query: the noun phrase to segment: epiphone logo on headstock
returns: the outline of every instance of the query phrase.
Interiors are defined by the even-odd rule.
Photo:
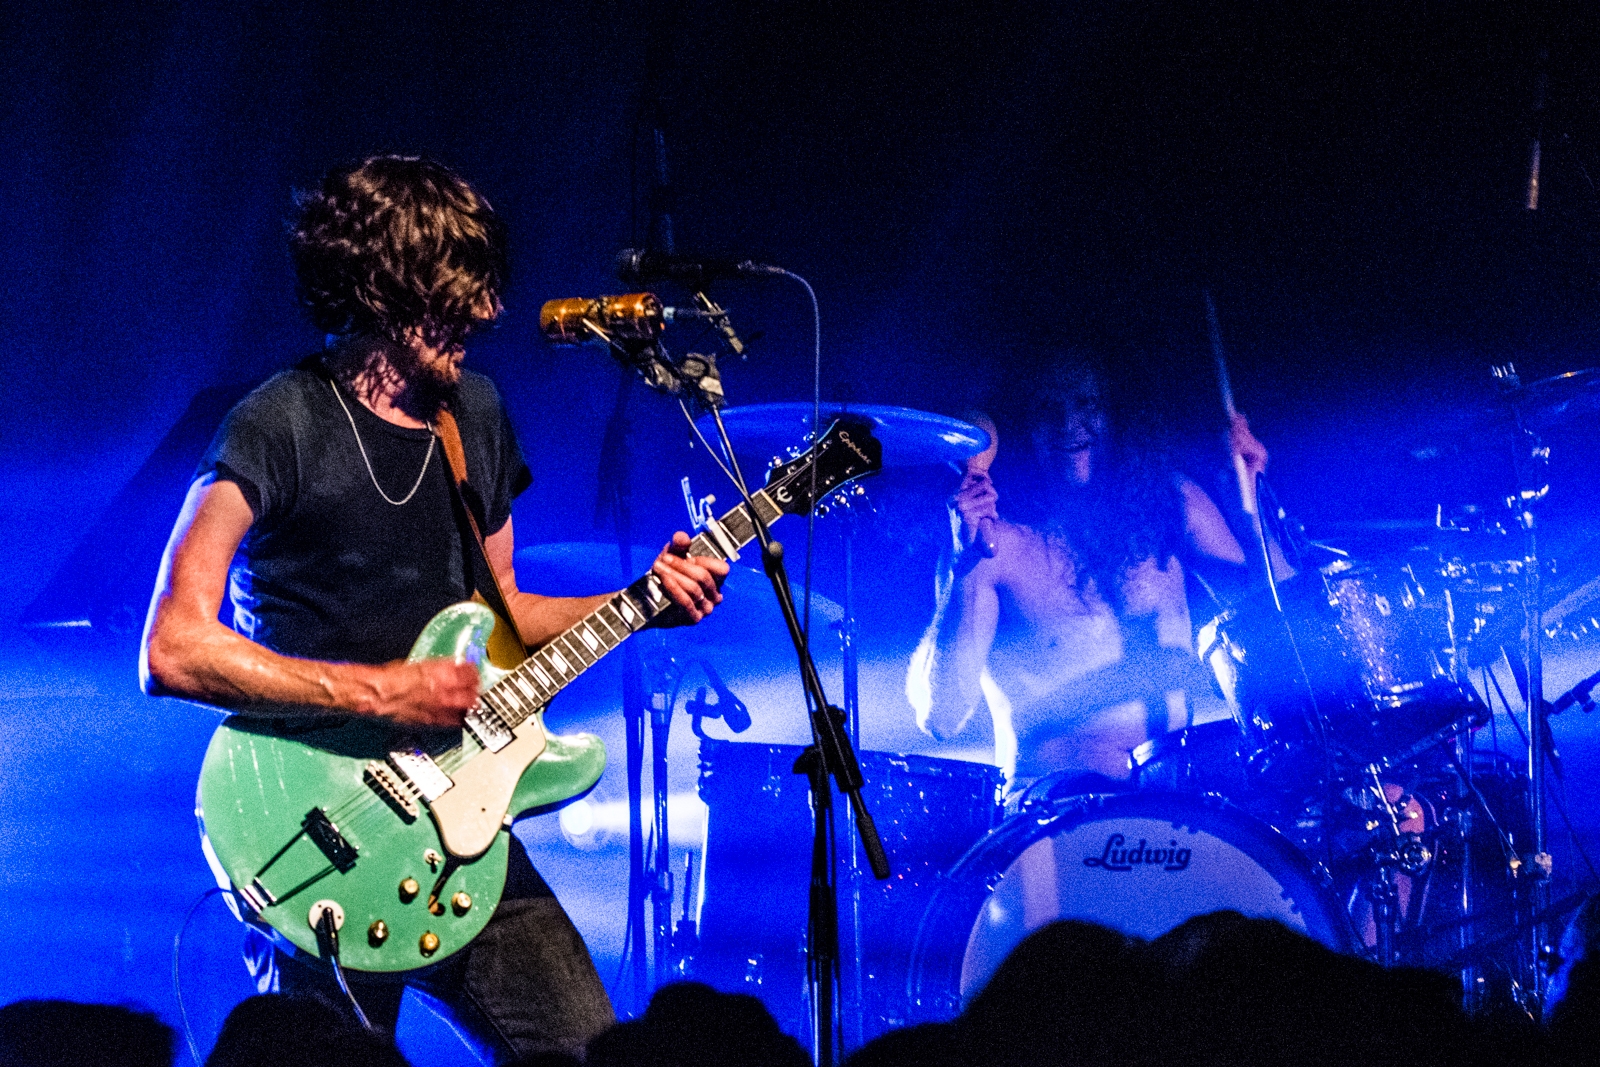
[[[1137,866],[1159,868],[1168,871],[1184,871],[1189,865],[1192,853],[1191,849],[1178,847],[1175,840],[1170,842],[1168,847],[1148,848],[1146,839],[1140,839],[1137,846],[1128,847],[1124,835],[1117,833],[1109,836],[1101,856],[1087,856],[1083,861],[1085,866],[1096,867],[1110,871],[1131,871]]]
[[[870,458],[852,439],[848,431],[844,430],[840,430],[838,434],[840,441],[856,455],[861,460],[870,467],[872,462]]]

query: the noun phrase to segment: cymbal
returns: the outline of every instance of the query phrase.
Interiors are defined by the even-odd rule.
[[[872,422],[873,434],[882,445],[884,466],[903,466],[923,464],[959,463],[989,447],[990,435],[973,424],[946,416],[903,407],[876,405],[844,405],[834,402],[822,403],[820,429],[825,430],[832,421],[846,414]],[[784,454],[787,449],[801,445],[812,427],[813,405],[808,402],[782,402],[725,409],[721,414],[731,440],[738,451],[759,453],[764,457]],[[715,441],[715,423],[708,414],[696,423],[709,440]]]

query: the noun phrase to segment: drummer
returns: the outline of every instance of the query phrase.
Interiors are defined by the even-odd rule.
[[[950,504],[954,563],[940,575],[935,615],[912,660],[906,690],[921,729],[944,741],[962,734],[981,700],[992,716],[997,760],[1014,788],[1049,773],[1128,779],[1131,750],[1148,738],[1225,713],[1195,658],[1184,564],[1245,572],[1246,555],[1217,505],[1206,492],[1108,417],[1104,376],[1090,359],[1063,353],[1028,395],[1020,453],[1030,444],[1037,468],[1029,494],[1012,494],[1003,511],[988,473],[968,472]],[[1232,420],[1228,441],[1253,476],[1267,467],[1268,453],[1241,415]],[[1274,545],[1275,571],[1284,578],[1289,569]],[[1091,777],[1077,793],[1106,784]]]

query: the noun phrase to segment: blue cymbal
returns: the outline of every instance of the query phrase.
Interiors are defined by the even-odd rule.
[[[882,445],[884,466],[951,463],[958,464],[988,447],[989,435],[979,427],[959,419],[908,408],[879,405],[848,405],[826,402],[822,405],[819,429],[823,431],[835,420],[845,414],[872,422],[873,434]],[[754,453],[764,459],[783,454],[789,448],[802,445],[812,426],[813,406],[808,402],[782,402],[724,409],[722,417],[732,443],[741,454]],[[708,414],[696,421],[708,441],[715,442],[715,425]]]

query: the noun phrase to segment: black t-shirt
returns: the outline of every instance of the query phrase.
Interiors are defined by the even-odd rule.
[[[443,448],[428,429],[405,429],[381,420],[332,379],[314,356],[260,385],[229,413],[196,472],[238,484],[256,516],[229,576],[235,629],[271,649],[294,657],[378,664],[404,657],[426,622],[441,609],[472,594]],[[531,476],[492,382],[465,370],[452,406],[460,427],[475,510],[486,537],[504,527],[513,499],[531,483]]]

